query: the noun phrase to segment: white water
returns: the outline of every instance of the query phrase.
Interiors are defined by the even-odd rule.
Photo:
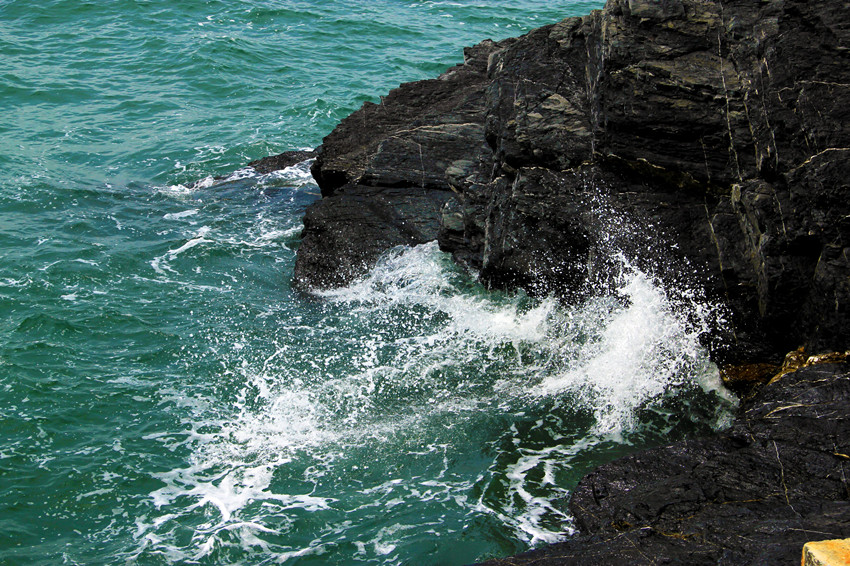
[[[709,330],[707,316],[712,313],[701,304],[688,304],[684,306],[697,314],[696,324],[670,302],[663,288],[644,273],[623,262],[623,271],[619,278],[616,293],[617,299],[599,297],[566,314],[565,334],[560,341],[561,356],[568,363],[544,378],[535,390],[541,395],[560,395],[571,391],[583,405],[594,408],[595,432],[615,434],[635,426],[635,410],[677,389],[698,386],[706,391],[712,391],[732,402],[732,398],[722,386],[717,368],[710,362],[700,343],[700,336]],[[577,340],[578,335],[589,336],[588,341]]]
[[[477,516],[503,525],[528,544],[557,541],[573,532],[563,503],[570,493],[561,483],[575,460],[610,443],[626,442],[644,427],[647,412],[663,416],[662,428],[683,417],[670,408],[671,398],[700,391],[715,397],[714,426],[721,426],[729,410],[716,371],[699,344],[700,324],[693,324],[694,313],[710,313],[704,304],[690,305],[690,313],[672,305],[665,292],[649,276],[623,263],[616,292],[570,309],[551,299],[534,301],[525,297],[481,292],[433,243],[414,248],[394,250],[366,278],[343,289],[317,293],[319,320],[292,320],[278,331],[288,338],[271,347],[260,360],[246,356],[240,336],[222,337],[219,353],[233,382],[242,384],[229,405],[199,397],[184,430],[149,438],[174,450],[190,448],[190,466],[155,475],[165,485],[151,493],[152,511],[137,521],[139,553],[163,553],[181,561],[215,557],[230,545],[245,551],[269,552],[281,559],[321,555],[347,540],[347,523],[377,521],[371,538],[354,542],[358,561],[390,560],[408,538],[452,533]],[[442,519],[431,528],[411,523],[406,508],[423,504]],[[279,540],[298,540],[300,521],[326,523],[322,536],[291,545]],[[167,261],[213,237],[202,228],[181,246],[157,259]],[[396,461],[399,454],[419,464],[415,471]],[[470,450],[481,471],[468,475]],[[180,524],[193,524],[192,537],[180,534]],[[489,456],[479,454],[481,443],[495,451]],[[542,445],[532,439],[540,434],[548,438]],[[186,403],[185,391],[173,396]]]

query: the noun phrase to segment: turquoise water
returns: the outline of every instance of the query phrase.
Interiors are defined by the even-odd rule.
[[[308,175],[309,162],[265,177],[246,171],[216,182],[252,159],[290,149],[314,147],[348,113],[403,81],[432,77],[461,59],[461,46],[509,36],[601,6],[601,2],[244,2],[190,1],[30,2],[0,0],[0,422],[0,564],[463,564],[569,537],[568,492],[590,467],[635,449],[722,425],[730,406],[717,387],[717,373],[697,343],[698,332],[651,278],[623,263],[619,293],[570,308],[517,295],[487,293],[432,245],[394,251],[363,281],[336,292],[304,296],[289,289],[301,216],[318,191]]]

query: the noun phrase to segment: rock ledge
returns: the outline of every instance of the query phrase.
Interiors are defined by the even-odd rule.
[[[740,414],[730,430],[711,438],[690,440],[628,456],[601,466],[581,480],[569,505],[581,535],[567,541],[514,557],[485,562],[489,566],[597,564],[614,565],[687,564],[768,565],[798,563],[804,543],[819,539],[850,538],[850,365],[829,363],[810,366],[785,375],[761,389],[757,395],[742,405]]]

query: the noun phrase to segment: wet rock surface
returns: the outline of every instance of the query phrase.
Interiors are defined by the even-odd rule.
[[[730,430],[713,438],[690,440],[628,456],[598,468],[579,482],[569,506],[581,534],[569,541],[514,557],[486,562],[488,566],[570,564],[640,565],[659,564],[792,564],[799,561],[803,544],[809,541],[850,537],[850,393],[850,364],[820,364],[797,370],[762,388],[757,395],[742,405],[740,415]]]
[[[294,150],[275,155],[266,157],[251,162],[246,165],[252,168],[259,174],[266,174],[287,168],[316,157],[316,152],[311,150]]]

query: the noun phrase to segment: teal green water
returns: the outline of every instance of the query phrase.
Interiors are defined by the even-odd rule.
[[[394,252],[365,280],[336,293],[294,294],[289,285],[303,210],[316,198],[306,164],[261,177],[246,171],[216,183],[209,176],[230,173],[252,159],[290,149],[315,147],[341,117],[403,81],[432,77],[461,59],[461,47],[489,37],[499,39],[600,6],[601,2],[523,0],[519,2],[251,2],[127,0],[93,2],[0,0],[0,437],[0,564],[463,564],[563,539],[573,532],[566,504],[574,483],[592,466],[633,450],[721,425],[730,405],[717,388],[717,374],[697,343],[699,304],[673,306],[651,278],[624,265],[619,292],[571,309],[517,295],[487,293],[432,245]]]

